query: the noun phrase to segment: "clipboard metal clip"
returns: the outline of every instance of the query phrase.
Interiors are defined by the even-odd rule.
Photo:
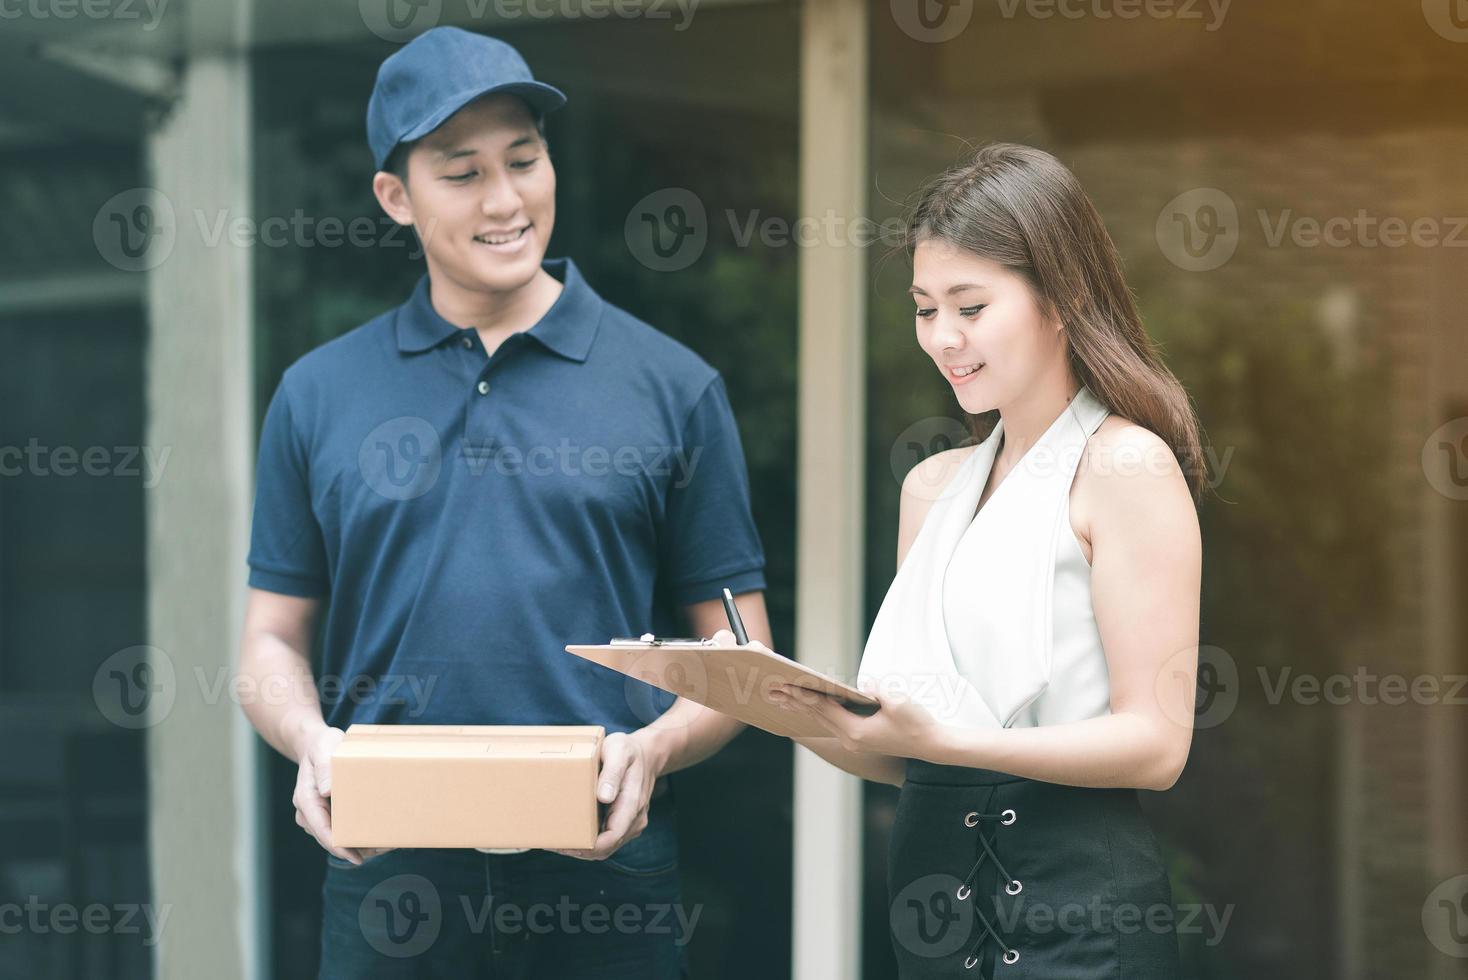
[[[633,647],[670,645],[683,646],[713,646],[713,640],[706,638],[685,638],[657,637],[651,633],[646,633],[637,638],[614,638],[609,641],[611,646]]]

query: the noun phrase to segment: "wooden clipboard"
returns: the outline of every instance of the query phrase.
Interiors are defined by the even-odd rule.
[[[782,737],[835,737],[820,722],[802,713],[789,711],[766,698],[775,683],[804,687],[834,697],[853,710],[867,714],[878,708],[878,701],[852,687],[786,657],[746,647],[720,647],[690,643],[619,645],[568,645],[567,652],[731,716]]]

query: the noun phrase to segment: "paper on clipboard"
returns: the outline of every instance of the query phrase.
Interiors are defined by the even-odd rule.
[[[832,696],[858,711],[875,710],[879,702],[852,687],[786,657],[747,647],[720,647],[695,643],[625,644],[610,645],[568,645],[565,651],[710,708],[782,737],[832,737],[832,733],[818,721],[802,713],[786,710],[767,698],[776,684],[803,687]]]

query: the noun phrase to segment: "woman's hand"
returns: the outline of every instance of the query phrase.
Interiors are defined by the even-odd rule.
[[[921,705],[896,695],[882,696],[873,686],[863,685],[861,690],[879,702],[879,709],[870,715],[857,715],[835,699],[805,688],[791,685],[778,685],[771,691],[771,699],[788,710],[805,712],[829,730],[847,751],[875,753],[905,758],[927,759],[943,742],[947,727],[939,722]]]

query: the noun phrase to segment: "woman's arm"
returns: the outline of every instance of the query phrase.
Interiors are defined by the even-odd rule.
[[[831,737],[793,737],[792,740],[838,768],[864,779],[900,786],[905,779],[906,759],[883,754],[851,751],[843,747],[839,738]],[[716,645],[732,645],[736,642],[732,633],[726,630],[719,630],[712,636]],[[769,653],[774,653],[767,645],[752,638],[747,646]]]
[[[972,446],[960,449],[949,450],[927,457],[912,468],[905,477],[901,488],[897,548],[897,565],[899,569],[933,503],[939,497],[966,454],[972,451]],[[907,758],[879,753],[850,751],[842,746],[841,739],[834,736],[823,738],[795,738],[796,742],[836,767],[864,779],[900,786],[905,779]]]
[[[851,751],[843,747],[839,738],[833,736],[822,738],[794,738],[797,743],[838,768],[866,780],[901,786],[905,779],[907,759],[879,753]]]
[[[1093,559],[1092,580],[1093,609],[1107,659],[1112,714],[1079,722],[1023,729],[977,730],[938,724],[921,706],[884,697],[881,711],[864,718],[819,695],[787,689],[786,694],[826,723],[848,751],[904,754],[938,763],[986,768],[1034,779],[1077,786],[1166,789],[1176,782],[1188,755],[1192,733],[1201,570],[1201,546],[1196,512],[1184,479],[1170,451],[1153,433],[1125,424],[1094,440],[1086,473]]]

